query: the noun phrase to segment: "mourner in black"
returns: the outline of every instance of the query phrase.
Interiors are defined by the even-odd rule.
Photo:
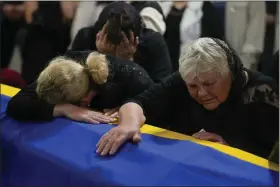
[[[119,56],[120,58],[125,59],[132,57],[134,62],[135,62],[144,68],[155,82],[159,82],[164,78],[171,74],[172,68],[168,49],[163,37],[161,34],[150,29],[145,28],[140,15],[132,5],[124,2],[113,2],[106,6],[100,14],[98,20],[94,26],[84,28],[79,31],[74,40],[72,46],[72,50],[80,51],[85,50],[96,50],[100,52],[113,55],[118,56],[118,51],[127,51],[128,49],[135,48],[131,51],[128,51],[130,57],[124,56]],[[106,47],[100,47],[97,36],[100,31],[104,29],[103,35],[107,35],[106,41],[107,40],[112,49],[106,51]],[[129,40],[124,48],[118,48],[122,41],[130,39]],[[130,30],[132,32],[133,38],[130,37]],[[108,24],[105,30],[104,27],[107,21]],[[136,45],[132,40],[138,41]],[[121,35],[123,31],[126,36]],[[128,37],[125,40],[124,37]]]
[[[193,135],[195,138],[217,142],[241,149],[263,157],[267,158],[274,144],[278,137],[279,121],[279,107],[278,89],[274,80],[258,72],[253,72],[243,68],[242,63],[236,53],[223,42],[221,40],[208,38],[201,38],[187,45],[181,54],[179,72],[177,72],[159,84],[130,100],[120,108],[119,113],[120,124],[108,132],[101,139],[98,144],[97,152],[102,155],[113,154],[125,140],[132,139],[139,142],[139,130],[146,120],[146,123],[189,135]]]
[[[59,116],[63,115],[72,119],[79,121],[86,121],[83,119],[78,118],[81,112],[77,105],[94,109],[100,111],[107,109],[119,108],[124,101],[150,88],[153,84],[152,80],[144,69],[137,64],[130,61],[122,60],[110,55],[103,55],[99,53],[88,51],[77,52],[73,51],[69,51],[64,55],[68,58],[57,58],[51,61],[49,65],[40,75],[36,82],[32,84],[26,89],[22,90],[9,101],[7,108],[7,115],[19,120],[51,120],[55,116]],[[64,110],[67,114],[56,114],[56,109],[62,105]],[[71,112],[69,105],[75,108]],[[85,63],[84,67],[77,62]],[[75,114],[75,110],[78,111],[79,114]],[[82,109],[85,112],[89,110]]]

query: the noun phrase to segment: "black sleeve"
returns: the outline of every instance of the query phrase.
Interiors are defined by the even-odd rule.
[[[269,154],[278,138],[279,134],[279,109],[274,106],[261,102],[254,102],[248,105],[249,109],[249,110],[253,111],[251,116],[250,117],[252,121],[250,122],[251,132],[252,136],[250,141],[257,142],[259,146],[256,146],[256,154],[260,155],[263,157],[268,158]]]
[[[126,101],[124,100],[130,99],[145,91],[149,89],[154,85],[153,80],[149,77],[148,72],[147,74],[144,70],[142,71],[133,71],[126,77],[124,77],[123,83],[124,81],[123,88],[125,90],[127,90],[124,95],[124,99],[122,102],[122,103]]]
[[[150,38],[144,41],[148,43],[144,45],[148,45],[147,55],[152,58],[150,58],[151,65],[149,70],[147,70],[149,74],[154,81],[154,82],[158,83],[172,73],[172,68],[171,61],[168,48],[166,43],[162,35],[156,32],[154,32],[148,37]]]
[[[150,89],[127,101],[126,103],[129,102],[133,102],[139,104],[142,108],[146,117],[147,121],[157,121],[162,117],[168,116],[168,115],[172,113],[173,107],[174,106],[180,106],[180,102],[181,102],[180,98],[183,96],[184,97],[188,97],[188,92],[186,91],[187,89],[183,80],[178,72],[176,72],[158,84],[156,84]],[[159,125],[161,124],[153,123],[153,125]]]
[[[203,4],[203,10],[202,25],[202,32],[201,37],[212,37],[224,40],[224,34],[225,36],[224,29],[225,28],[221,28],[221,25],[224,25],[220,20],[215,8],[212,3],[208,1],[204,1]]]
[[[30,85],[25,89],[20,90],[20,92],[15,95],[9,102],[7,106],[6,111],[7,116],[9,116],[17,120],[26,121],[45,121],[52,120],[53,118],[53,113],[55,105],[50,104],[43,100],[39,98],[36,92],[36,83],[34,83]]]

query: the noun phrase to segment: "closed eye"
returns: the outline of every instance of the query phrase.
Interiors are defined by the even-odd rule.
[[[206,86],[211,86],[215,84],[215,82],[207,82],[203,84]]]
[[[189,84],[188,87],[192,88],[196,88],[198,86],[194,84]]]

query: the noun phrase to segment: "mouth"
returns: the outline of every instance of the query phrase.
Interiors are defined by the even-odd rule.
[[[202,100],[202,103],[206,104],[210,103],[215,99],[213,98],[209,98],[211,99],[206,99]]]

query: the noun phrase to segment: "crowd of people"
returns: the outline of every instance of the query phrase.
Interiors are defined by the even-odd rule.
[[[140,127],[146,123],[192,136],[198,139],[216,142],[238,148],[263,157],[268,158],[279,135],[279,99],[278,95],[279,73],[279,46],[278,2],[260,2],[172,1],[138,1],[116,2],[105,1],[49,2],[34,1],[22,2],[1,2],[1,65],[0,82],[23,89],[9,101],[6,114],[21,121],[34,120],[47,121],[61,115],[73,120],[96,124],[113,122],[118,117],[118,126],[106,133],[97,144],[97,153],[103,155],[114,154],[125,141],[130,140],[137,142],[141,141]],[[10,60],[16,43],[20,45],[22,61],[22,70],[21,75],[9,69]],[[15,42],[17,33],[24,30],[21,42]]]

